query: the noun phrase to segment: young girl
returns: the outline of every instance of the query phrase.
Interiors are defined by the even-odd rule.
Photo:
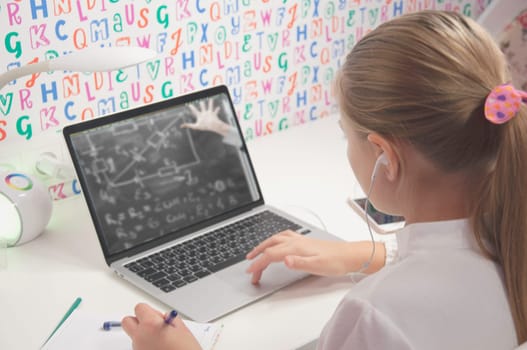
[[[472,20],[455,13],[426,11],[402,16],[381,25],[362,39],[347,57],[337,81],[338,95],[341,107],[341,126],[348,140],[348,159],[359,183],[379,210],[405,217],[407,226],[397,234],[398,251],[396,261],[383,268],[385,249],[380,243],[367,272],[379,271],[357,283],[342,301],[320,336],[318,349],[512,349],[527,339],[527,94],[513,88],[503,55],[486,32]],[[371,245],[364,243],[343,243],[319,242],[291,232],[283,232],[263,242],[247,255],[249,259],[257,258],[248,270],[256,284],[269,263],[283,261],[288,267],[325,275],[343,274],[359,270],[368,261]],[[123,318],[123,327],[132,339],[135,349],[200,349],[180,319],[175,320],[177,327],[163,327],[163,315],[143,303],[136,306],[136,316]]]

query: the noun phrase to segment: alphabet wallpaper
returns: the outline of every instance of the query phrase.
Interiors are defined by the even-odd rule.
[[[13,0],[0,2],[0,73],[28,64],[48,60],[92,47],[125,46],[149,47],[159,53],[155,59],[129,68],[103,73],[60,71],[36,74],[18,79],[0,90],[0,165],[25,171],[36,155],[62,142],[61,129],[66,125],[219,84],[228,85],[246,141],[282,131],[300,124],[315,121],[337,111],[331,92],[331,82],[345,55],[361,37],[381,23],[404,13],[427,9],[453,10],[475,18],[484,10],[490,0],[339,0],[331,1],[309,0],[195,0],[135,0]]]
[[[513,80],[516,87],[523,90],[527,90],[527,3],[524,10],[517,14],[504,30],[499,40],[501,49],[505,54],[509,62]]]

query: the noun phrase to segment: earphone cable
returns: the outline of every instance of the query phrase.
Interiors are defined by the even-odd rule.
[[[370,219],[368,214],[369,200],[373,187],[374,182],[376,177],[374,173],[371,179],[370,187],[367,194],[366,199],[364,206],[365,219],[366,221],[371,240],[372,244],[372,250],[369,259],[364,263],[362,265],[361,269],[353,273],[363,273],[370,265],[373,261],[375,255],[376,249],[374,237],[371,227]]]

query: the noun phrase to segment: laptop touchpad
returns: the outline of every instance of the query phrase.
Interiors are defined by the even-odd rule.
[[[270,293],[277,289],[309,275],[303,272],[293,271],[288,269],[281,263],[276,263],[269,265],[263,273],[259,284],[255,285],[251,283],[251,275],[245,272],[252,262],[253,261],[244,261],[215,274],[217,278],[225,282],[236,290],[248,295],[258,296]]]

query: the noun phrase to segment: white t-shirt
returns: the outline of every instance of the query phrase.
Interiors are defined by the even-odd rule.
[[[481,255],[467,219],[438,222],[412,224],[397,233],[398,253],[397,261],[357,283],[341,302],[320,336],[317,348],[327,350],[345,349],[350,350],[386,349],[395,350],[419,349],[432,350],[458,350],[476,349],[480,350],[513,349],[517,346],[516,334],[503,283],[501,267]]]

